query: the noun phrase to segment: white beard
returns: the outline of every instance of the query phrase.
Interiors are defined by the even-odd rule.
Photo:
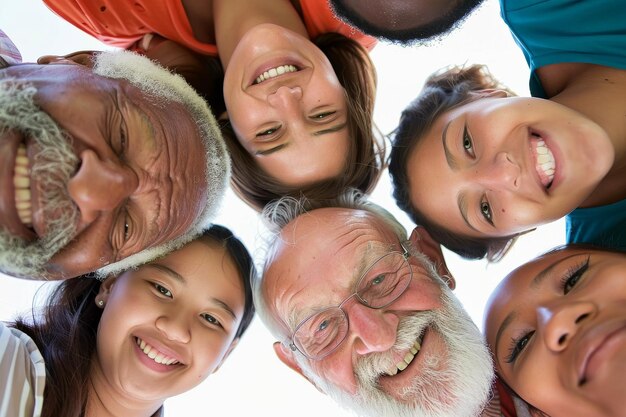
[[[0,133],[15,129],[33,140],[40,150],[31,165],[31,179],[36,178],[39,185],[40,200],[44,206],[39,208],[46,222],[46,233],[44,237],[32,242],[27,242],[10,234],[5,230],[0,228],[0,271],[19,277],[31,277],[41,279],[46,277],[45,264],[74,237],[76,230],[76,220],[80,214],[67,193],[67,183],[78,165],[78,161],[65,134],[54,121],[34,104],[33,97],[36,91],[34,87],[14,79],[0,79]]]
[[[358,384],[357,393],[353,396],[315,374],[309,362],[302,355],[296,355],[296,359],[307,377],[319,388],[343,407],[356,412],[359,416],[380,417],[473,417],[479,415],[489,399],[494,373],[490,354],[480,333],[450,289],[437,276],[433,268],[429,268],[436,281],[442,284],[442,306],[437,310],[417,312],[399,322],[396,344],[387,352],[370,354],[359,358],[354,370]],[[377,384],[378,377],[395,365],[393,351],[405,351],[410,348],[426,326],[440,334],[447,346],[447,356],[433,356],[422,358],[422,367],[420,374],[402,394],[406,402],[401,402],[382,391]]]

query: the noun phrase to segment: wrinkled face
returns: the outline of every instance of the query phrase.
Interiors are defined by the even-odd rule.
[[[541,257],[521,267],[510,274],[492,295],[486,316],[487,340],[494,353],[497,370],[504,379],[522,398],[553,417],[572,416],[625,416],[623,395],[626,381],[626,255],[578,248],[568,248]]]
[[[438,416],[459,415],[459,410],[478,410],[489,390],[491,370],[490,358],[478,332],[456,301],[452,301],[447,289],[427,261],[411,257],[409,261],[413,271],[413,277],[407,289],[396,301],[381,309],[371,309],[352,298],[342,306],[348,317],[349,327],[347,336],[337,350],[318,361],[305,359],[298,351],[290,353],[308,378],[325,392],[348,407],[364,415],[383,415],[390,410],[397,416],[420,414]],[[291,334],[298,323],[315,312],[331,306],[337,306],[353,292],[358,279],[372,262],[392,250],[399,250],[398,238],[387,225],[367,212],[347,209],[327,208],[313,211],[299,217],[284,228],[270,260],[264,279],[264,294],[276,318],[283,323],[287,334]]]
[[[300,186],[339,176],[344,170],[350,140],[347,123],[347,107],[343,89],[330,63],[322,51],[306,38],[279,26],[268,24],[261,24],[247,32],[237,46],[225,71],[224,94],[228,114],[238,140],[265,172],[284,185]]]
[[[103,384],[120,397],[146,401],[158,401],[191,389],[217,369],[230,350],[244,310],[244,294],[240,276],[233,261],[223,248],[216,243],[195,241],[163,258],[104,282],[99,295],[105,302],[104,311],[97,332],[97,371],[93,373],[97,384]]]
[[[512,235],[560,218],[579,206],[590,194],[612,166],[614,158],[614,150],[605,132],[597,125],[580,114],[551,101],[532,98],[500,98],[490,97],[476,100],[445,113],[436,120],[428,133],[417,142],[408,159],[407,172],[409,178],[411,203],[431,221],[458,235],[474,237],[499,237]]]
[[[201,211],[207,190],[203,146],[193,120],[179,103],[158,103],[124,80],[104,78],[79,65],[42,65],[26,64],[2,69],[0,137],[0,176],[4,184],[0,202],[0,226],[5,252],[16,254],[2,261],[0,268],[10,274],[69,278],[88,272],[179,236],[186,231]]]

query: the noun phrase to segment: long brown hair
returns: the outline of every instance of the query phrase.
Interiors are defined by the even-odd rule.
[[[385,167],[385,143],[372,122],[376,87],[376,72],[366,49],[355,41],[337,33],[326,33],[316,38],[314,42],[328,58],[345,92],[348,118],[348,129],[351,140],[344,170],[340,176],[308,186],[301,187],[285,186],[262,170],[238,140],[229,121],[221,121],[220,126],[231,155],[232,163],[232,173],[231,184],[236,194],[251,207],[259,211],[269,202],[283,196],[306,197],[313,199],[323,199],[334,198],[347,187],[356,188],[365,193],[370,192],[375,186],[382,171]]]
[[[103,310],[96,305],[95,298],[102,282],[90,275],[86,275],[64,281],[55,287],[48,299],[41,316],[33,314],[32,321],[20,316],[11,326],[29,335],[33,339],[43,356],[46,368],[46,379],[42,417],[83,417],[87,401],[92,355],[96,352],[97,330]],[[252,298],[251,282],[256,279],[256,272],[251,256],[243,244],[227,228],[214,224],[195,240],[209,240],[218,242],[234,261],[243,284],[245,299],[243,315],[235,336],[240,338],[251,322],[255,311]]]

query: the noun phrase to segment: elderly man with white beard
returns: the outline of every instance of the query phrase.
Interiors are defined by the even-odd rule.
[[[440,248],[423,228],[416,228],[408,239],[405,229],[385,210],[367,201],[356,192],[350,191],[333,201],[320,204],[286,198],[267,208],[264,213],[269,225],[277,233],[269,246],[263,275],[254,285],[255,305],[264,323],[278,340],[273,346],[280,360],[346,408],[354,410],[360,416],[385,417],[452,417],[500,415],[497,395],[492,394],[493,371],[490,355],[478,330],[451,291],[455,284],[445,265]]]
[[[182,78],[167,71],[145,58],[126,51],[89,54],[79,53],[68,56],[42,59],[47,65],[20,63],[20,56],[4,33],[0,32],[0,178],[0,271],[16,277],[38,279],[65,279],[92,272],[104,276],[147,262],[183,245],[197,235],[215,215],[228,183],[230,168],[228,154],[212,112],[201,98]]]

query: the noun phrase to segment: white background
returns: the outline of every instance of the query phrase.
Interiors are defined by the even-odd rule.
[[[527,95],[528,69],[523,57],[500,18],[498,1],[487,0],[480,10],[471,16],[461,28],[440,42],[427,47],[404,48],[380,43],[371,54],[377,68],[379,80],[375,121],[384,133],[390,132],[394,128],[402,109],[416,96],[428,74],[449,64],[480,63],[487,64],[494,75],[520,95]],[[170,416],[221,416],[249,414],[281,416],[343,416],[352,414],[341,410],[301,377],[286,368],[275,357],[271,346],[272,338],[256,318],[239,345],[222,368],[194,390],[166,402],[166,413]],[[21,51],[25,61],[33,61],[39,56],[49,54],[64,54],[83,49],[106,49],[102,44],[62,20],[36,0],[0,0],[0,27],[10,36]],[[446,252],[448,265],[457,281],[456,293],[477,324],[481,328],[483,306],[492,289],[509,270],[538,254],[563,242],[564,238],[563,221],[558,221],[521,238],[506,258],[498,264],[487,265],[483,262],[468,262]],[[246,244],[259,261],[262,250],[256,213],[249,209],[229,192],[217,221],[231,228]],[[15,314],[29,309],[39,284],[6,277],[0,274],[0,320],[10,320]],[[396,208],[391,196],[388,176],[385,172],[371,199],[393,212],[409,230],[413,227],[407,217]]]

